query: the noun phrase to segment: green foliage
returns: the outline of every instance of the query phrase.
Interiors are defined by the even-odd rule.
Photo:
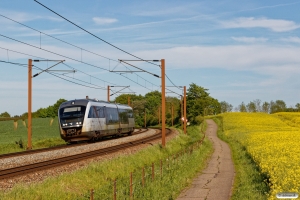
[[[204,121],[204,117],[200,115],[195,118],[195,122],[198,126],[199,125]]]
[[[11,117],[9,113],[8,112],[4,112],[0,114],[0,117],[9,118]]]
[[[233,107],[232,105],[225,101],[221,101],[220,104],[221,109],[221,113],[230,112],[232,111]]]
[[[36,118],[53,118],[58,116],[58,111],[59,107],[62,103],[68,101],[64,99],[59,99],[54,105],[50,106],[49,106],[46,108],[41,108],[37,110],[37,111],[33,113],[33,117]]]
[[[196,124],[196,117],[200,115],[203,116],[209,115],[213,115],[217,114],[221,112],[221,106],[219,102],[215,99],[209,96],[208,89],[206,89],[193,83],[192,83],[188,89],[187,94],[187,117],[190,122],[194,124]]]
[[[270,104],[270,112],[271,114],[274,113],[278,112],[282,112],[286,111],[286,105],[284,101],[282,100],[276,100],[275,102],[271,101]]]
[[[113,180],[117,179],[117,199],[129,199],[129,175],[133,171],[133,179],[134,199],[176,199],[182,189],[191,183],[192,179],[199,171],[205,167],[207,158],[212,152],[212,145],[206,138],[200,148],[195,148],[192,153],[183,151],[200,140],[203,136],[200,132],[199,127],[189,127],[188,130],[189,135],[180,134],[180,136],[168,142],[165,149],[158,145],[151,146],[134,154],[120,156],[114,159],[108,159],[104,161],[91,164],[83,169],[70,173],[66,173],[60,176],[47,179],[42,183],[25,186],[20,185],[14,188],[10,192],[0,194],[0,199],[89,199],[89,190],[94,189],[94,199],[111,199],[113,194]],[[145,167],[145,187],[141,187],[142,167]],[[151,166],[154,162],[155,176],[153,182],[151,176]],[[161,176],[160,169],[160,160],[163,164],[162,168],[163,176]]]
[[[247,112],[247,110],[246,106],[244,102],[242,102],[240,106],[239,104],[239,111],[242,112]]]
[[[146,113],[146,126],[154,126],[159,124],[159,110],[161,107],[161,93],[157,91],[146,93],[144,97],[140,95],[139,96],[135,95],[123,94],[119,96],[115,99],[115,102],[123,104],[128,104],[128,95],[130,98],[130,104],[133,109],[135,120],[136,126],[143,127],[145,123],[145,111]],[[174,97],[166,97],[166,121],[167,125],[172,126],[172,106],[173,108],[173,120],[174,124],[176,123],[180,123],[179,119],[181,115],[180,112],[180,100]]]

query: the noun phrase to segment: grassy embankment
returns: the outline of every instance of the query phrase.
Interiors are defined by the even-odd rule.
[[[179,195],[181,190],[191,183],[193,177],[201,170],[205,167],[207,159],[213,151],[211,143],[206,138],[200,148],[195,148],[192,153],[188,152],[181,154],[177,154],[190,147],[195,144],[204,136],[200,132],[200,127],[188,127],[188,135],[181,134],[167,143],[166,148],[162,148],[161,145],[153,145],[134,154],[120,156],[114,159],[93,163],[83,169],[70,173],[66,173],[58,177],[52,177],[38,184],[33,184],[29,186],[19,185],[14,188],[9,192],[4,194],[0,194],[0,199],[88,199],[90,189],[94,189],[94,199],[112,199],[113,195],[112,180],[117,179],[117,194],[118,199],[129,199],[129,181],[130,173],[133,172],[133,184],[134,199],[174,199]],[[145,169],[145,186],[143,187],[141,183],[142,171],[143,166]],[[151,164],[155,163],[155,177],[152,181],[151,174]],[[160,164],[161,160],[163,164],[162,167],[162,176],[160,170]]]
[[[275,200],[277,192],[300,192],[300,156],[299,158],[300,151],[298,147],[300,140],[299,127],[300,117],[300,113],[279,113],[275,114],[255,113],[226,113],[214,118],[220,128],[219,137],[228,143],[232,150],[236,173],[234,188],[232,199],[262,199]]]
[[[23,121],[21,120],[15,121],[11,120],[9,121],[0,121],[0,154],[15,152],[22,151],[26,149],[27,145],[27,120]],[[65,142],[60,138],[57,118],[52,120],[49,118],[38,118],[32,120],[32,145],[34,149],[41,148],[45,148],[61,144],[65,144]]]

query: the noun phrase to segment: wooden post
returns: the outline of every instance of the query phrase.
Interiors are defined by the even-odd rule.
[[[107,101],[110,102],[110,86],[108,84],[107,89]]]
[[[166,134],[165,125],[165,61],[163,58],[161,61],[161,81],[162,85],[161,83],[162,89],[161,87],[162,103],[162,146],[165,147],[165,138]]]
[[[31,138],[32,136],[32,112],[31,114],[32,106],[32,61],[30,58],[28,61],[28,123],[27,127],[28,133],[28,139],[27,150],[31,150],[32,148]]]
[[[183,98],[181,95],[181,124],[182,130],[184,130],[183,125],[183,120],[182,122],[183,114]]]
[[[133,184],[132,171],[130,174],[130,197],[132,200],[133,192]]]
[[[91,200],[95,199],[93,198],[94,194],[94,190],[92,189],[91,188],[90,195],[90,200]]]

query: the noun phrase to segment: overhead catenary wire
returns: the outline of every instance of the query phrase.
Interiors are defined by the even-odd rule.
[[[103,80],[91,75],[86,73],[82,71],[77,69],[77,68],[72,67],[69,65],[65,63],[61,63],[64,65],[70,68],[71,69],[78,71],[86,75],[90,76],[94,78],[102,81],[106,83],[108,83],[112,85],[117,85],[113,83],[111,83],[108,81]],[[1,49],[5,49],[5,50],[9,51],[23,55],[29,56],[32,57],[41,59],[46,60],[48,59],[40,57],[39,57],[29,54],[24,53],[17,51],[16,51],[9,49],[1,47],[0,47]],[[25,64],[23,65],[27,65],[29,64]]]
[[[99,56],[103,58],[117,62],[119,62],[118,61],[107,57],[91,51],[87,50],[83,48],[70,43],[55,37],[51,35],[45,33],[41,31],[24,24],[24,23],[19,22],[8,17],[1,14],[0,15],[1,16],[5,18],[21,25],[35,31],[40,33],[40,50],[41,48],[41,34],[43,34],[47,36],[52,38],[69,45],[77,48],[81,50],[81,51],[83,50],[92,54]],[[166,73],[165,75],[170,82],[176,87],[179,89],[181,89],[177,86],[176,86],[168,76]],[[147,81],[147,82],[151,83],[148,81]],[[82,58],[81,61],[82,63]],[[155,63],[150,63],[153,64]],[[144,80],[146,81],[145,78]],[[159,64],[158,66],[160,66]]]
[[[78,59],[70,58],[70,57],[59,54],[45,49],[37,47],[34,45],[29,44],[25,42],[23,42],[13,38],[0,34],[0,36],[7,38],[20,43],[36,48],[59,56],[70,59],[71,60],[81,63],[94,67],[102,69],[106,71],[108,71],[107,69],[101,68],[92,64],[91,64],[77,60]],[[133,82],[138,83],[136,82],[131,79],[120,74],[118,75],[120,75],[124,77]],[[146,88],[146,87],[140,84],[137,85],[139,85],[145,88]],[[147,88],[148,90],[152,91],[151,89]],[[113,72],[116,74],[118,74],[118,73]]]
[[[82,86],[95,89],[100,89],[105,90],[107,89],[101,86],[96,87],[92,87],[87,85],[82,85],[84,84],[77,83],[73,81],[71,81],[67,79],[63,78],[59,76],[55,73],[50,72],[48,71],[44,71],[51,75],[55,76],[56,77],[72,83]],[[0,60],[0,62],[7,63],[7,64],[11,64],[20,66],[25,67],[26,67],[26,69],[28,64],[24,64],[11,62]],[[44,70],[34,65],[33,66],[34,68],[42,71]],[[74,78],[67,76],[68,77],[74,79]],[[85,82],[81,80],[79,80],[82,82]],[[93,83],[92,85],[94,85]]]
[[[41,48],[41,33],[42,33],[47,36],[77,48],[81,50],[82,51],[83,50],[90,53],[101,57],[109,60],[110,63],[110,60],[117,62],[119,62],[115,60],[99,54],[93,52],[82,48],[60,39],[50,35],[38,30],[26,25],[22,23],[0,14],[0,16],[26,27],[32,30],[36,31],[40,33],[40,47],[38,47],[34,45],[29,44],[25,42],[20,41],[4,35],[0,34],[0,36],[5,37],[12,40],[28,45],[32,47],[37,48],[50,53],[64,57],[84,64],[98,68],[104,70],[109,71],[111,71],[104,68],[93,65],[82,61],[82,58],[80,61],[76,59],[65,56],[61,54],[56,53],[43,48]],[[179,89],[181,89],[175,85],[169,77],[168,77],[166,73],[165,75],[170,82],[176,87]],[[148,61],[144,60],[129,53],[131,55],[141,60],[152,64],[155,64]],[[154,84],[139,76],[141,78],[147,82],[153,85],[156,85]],[[139,84],[139,85],[152,91],[152,90],[146,87]],[[133,80],[127,77],[126,78],[134,82]],[[75,25],[79,28],[82,28],[75,24],[73,25]],[[73,23],[72,22],[66,19],[68,21],[71,23]],[[97,38],[102,40],[103,39],[99,38],[96,36]],[[123,50],[116,47],[118,49],[123,51]],[[177,94],[176,92],[172,91],[172,92]],[[87,31],[89,33],[93,35],[94,36],[93,34]],[[171,91],[168,89],[167,89],[167,90]],[[159,66],[161,65],[156,65]],[[106,82],[108,81],[103,81]]]
[[[112,44],[101,38],[90,32],[78,25],[66,18],[59,14],[43,4],[36,0],[33,0],[50,11],[67,21],[80,29],[89,34],[100,40],[109,45],[121,51],[138,59],[142,61],[144,61],[154,65],[158,66],[160,66],[156,64],[148,61],[146,61],[143,59],[128,52]]]

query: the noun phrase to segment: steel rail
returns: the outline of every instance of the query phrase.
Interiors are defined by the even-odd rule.
[[[134,141],[114,146],[96,150],[84,153],[64,157],[46,161],[31,164],[17,167],[0,170],[0,179],[5,179],[13,177],[27,174],[38,171],[49,169],[51,168],[73,163],[91,158],[109,154],[112,153],[134,146],[136,146],[140,144],[144,144],[157,139],[161,138],[161,131],[159,130],[155,130],[160,133],[158,133],[154,135]],[[172,129],[167,129],[167,134],[171,133]]]
[[[18,152],[10,153],[6,154],[2,154],[0,155],[0,159],[9,158],[20,156],[29,155],[37,153],[39,153],[56,150],[63,149],[64,149],[81,146],[85,145],[89,145],[86,143],[81,143],[79,144],[69,144],[59,145],[47,148],[43,148],[39,149],[29,150]],[[149,129],[141,129],[141,128],[134,132],[131,134],[134,135],[145,132]],[[105,138],[101,140],[98,142],[103,142],[112,139],[116,139],[114,138],[108,138],[110,139]]]

